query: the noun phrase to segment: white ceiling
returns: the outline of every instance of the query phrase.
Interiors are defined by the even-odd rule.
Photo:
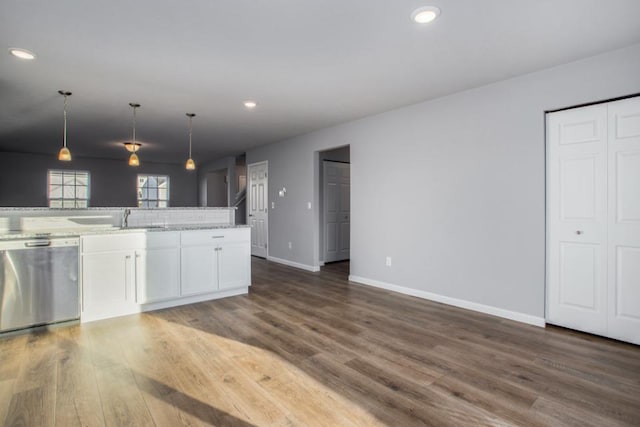
[[[253,147],[332,125],[640,42],[640,0],[326,0],[320,1],[286,0],[257,1],[239,0],[1,0],[0,11],[0,121],[0,151],[56,153],[62,138],[62,97],[56,93],[60,88],[74,92],[69,101],[69,146],[75,156],[127,158],[121,142],[131,137],[131,101],[139,102],[137,135],[142,144],[141,161],[183,162],[187,152],[187,112],[194,112],[194,158],[199,162],[239,153]],[[439,20],[421,27],[410,20],[411,11],[423,5],[437,5],[443,10]],[[8,47],[22,47],[37,53],[37,60],[26,62],[8,55]],[[247,98],[259,101],[256,111],[247,111],[241,103]]]

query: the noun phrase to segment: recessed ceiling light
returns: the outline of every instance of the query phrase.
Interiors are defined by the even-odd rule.
[[[433,6],[426,6],[415,9],[411,16],[416,23],[423,24],[429,23],[435,20],[440,14],[440,8]]]
[[[35,59],[36,55],[32,52],[29,51],[25,49],[17,48],[10,48],[9,51],[12,55],[21,59],[30,60],[31,60]]]
[[[246,101],[244,101],[244,106],[248,109],[253,109],[257,106],[257,102],[256,101],[248,100]]]

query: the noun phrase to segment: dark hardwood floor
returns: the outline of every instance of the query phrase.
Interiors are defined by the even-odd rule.
[[[309,273],[254,258],[253,265],[254,285],[248,295],[120,318],[0,339],[0,419],[5,425],[48,426],[200,425],[239,426],[365,426],[564,425],[587,426],[640,425],[640,347],[553,327],[543,329],[347,282],[348,263],[327,264],[321,273]]]

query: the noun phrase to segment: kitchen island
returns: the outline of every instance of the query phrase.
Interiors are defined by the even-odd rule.
[[[0,240],[26,247],[38,247],[42,256],[50,257],[48,246],[58,239],[75,240],[78,264],[72,269],[53,260],[54,275],[64,270],[65,282],[75,287],[79,302],[78,313],[74,318],[84,323],[92,321],[247,293],[251,283],[250,226],[233,224],[232,208],[160,209],[134,209],[127,223],[128,209],[91,209],[70,212],[36,209],[3,209],[5,227],[0,227]],[[28,306],[30,302],[25,300],[23,306]],[[33,322],[32,327],[43,323]]]
[[[139,228],[81,235],[80,244],[81,321],[86,322],[135,313],[247,293],[251,282],[250,257],[250,228],[245,226],[203,227]]]

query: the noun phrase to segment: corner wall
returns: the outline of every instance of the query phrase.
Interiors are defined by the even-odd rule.
[[[269,164],[269,199],[277,204],[269,212],[269,256],[312,267],[318,266],[317,151],[348,144],[351,148],[351,171],[352,181],[351,274],[384,285],[392,285],[426,295],[434,295],[540,319],[544,318],[545,271],[545,111],[640,92],[640,44],[630,47],[318,131],[247,152],[247,164],[267,160]],[[277,188],[287,187],[287,197],[277,198]],[[392,256],[392,267],[385,267],[385,256]],[[293,242],[293,250],[288,250],[288,241]]]

